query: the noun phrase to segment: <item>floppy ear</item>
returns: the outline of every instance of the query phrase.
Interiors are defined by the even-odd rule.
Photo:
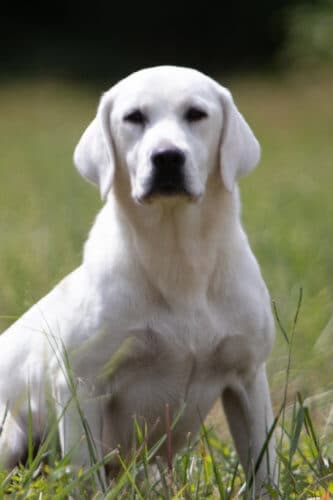
[[[113,179],[115,166],[114,154],[110,123],[110,114],[112,106],[112,92],[108,91],[102,98],[95,118],[84,132],[74,151],[74,163],[80,174],[89,181],[95,184],[99,187],[102,199],[105,199],[111,187]]]
[[[237,178],[250,172],[258,164],[260,157],[260,146],[257,140],[249,126],[237,108],[229,91],[219,85],[219,92],[221,97],[223,113],[222,135],[220,155],[220,166],[222,179],[226,188],[229,192],[233,191]]]

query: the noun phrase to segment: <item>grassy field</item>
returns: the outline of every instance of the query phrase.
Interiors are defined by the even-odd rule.
[[[291,348],[278,326],[276,345],[268,364],[274,406],[277,412],[283,402],[288,361],[291,356],[287,394],[285,438],[281,446],[282,474],[281,489],[285,498],[309,498],[315,494],[320,498],[329,488],[333,470],[328,459],[332,449],[333,401],[332,367],[333,363],[333,262],[332,258],[333,236],[332,170],[333,71],[326,70],[308,74],[273,77],[250,77],[227,81],[241,110],[252,126],[262,145],[263,151],[261,164],[252,175],[241,180],[244,224],[268,285],[282,325],[290,337],[301,288],[303,296]],[[98,192],[81,179],[72,166],[72,153],[80,134],[94,115],[99,95],[104,89],[85,88],[72,83],[50,81],[20,82],[0,85],[0,134],[2,145],[0,153],[0,332],[80,262],[84,240],[100,205]],[[164,487],[163,498],[231,498],[242,480],[237,471],[234,480],[235,457],[229,445],[203,433],[200,447],[177,459],[172,478]],[[0,494],[13,487],[16,496],[31,494],[34,499],[41,491],[45,498],[75,496],[82,481],[78,479],[71,490],[72,479],[62,463],[36,477],[36,463],[14,474],[14,478],[3,478]],[[140,497],[132,478],[137,463],[123,479],[123,498]],[[207,422],[229,443],[218,409],[214,409]],[[306,408],[300,400],[294,403],[298,391],[306,401]],[[233,489],[221,490],[221,481]],[[314,422],[316,438],[310,432]],[[188,480],[190,467],[194,477]],[[223,468],[223,477],[215,470]]]

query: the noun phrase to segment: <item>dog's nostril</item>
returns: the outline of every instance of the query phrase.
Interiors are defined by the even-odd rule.
[[[160,169],[161,168],[179,168],[183,166],[185,162],[185,157],[184,153],[180,150],[176,149],[166,149],[157,152],[153,154],[152,160],[155,167]]]

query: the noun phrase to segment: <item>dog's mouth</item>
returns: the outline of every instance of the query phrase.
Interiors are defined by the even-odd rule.
[[[188,202],[195,203],[201,199],[201,195],[196,195],[190,192],[186,188],[180,189],[175,189],[171,186],[161,190],[155,190],[147,191],[144,195],[134,197],[135,201],[139,204],[150,204],[156,201],[171,202]]]
[[[162,196],[166,197],[171,196],[171,197],[178,196],[190,196],[190,192],[187,189],[183,184],[177,184],[170,182],[166,182],[164,183],[150,186],[147,191],[147,197]]]
[[[188,190],[186,186],[182,184],[177,184],[171,183],[166,182],[166,183],[155,185],[150,183],[144,190],[142,195],[134,198],[139,204],[151,203],[156,200],[170,201],[179,200],[193,202],[197,201],[200,196],[195,195],[190,191]]]

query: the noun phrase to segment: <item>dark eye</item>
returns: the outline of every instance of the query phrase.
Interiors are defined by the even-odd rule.
[[[145,115],[138,109],[137,109],[124,116],[124,121],[139,125],[143,125],[145,124],[147,120]]]
[[[199,108],[195,107],[190,107],[186,112],[184,118],[185,116],[186,121],[190,122],[194,122],[202,120],[208,117],[208,114],[203,110]]]

